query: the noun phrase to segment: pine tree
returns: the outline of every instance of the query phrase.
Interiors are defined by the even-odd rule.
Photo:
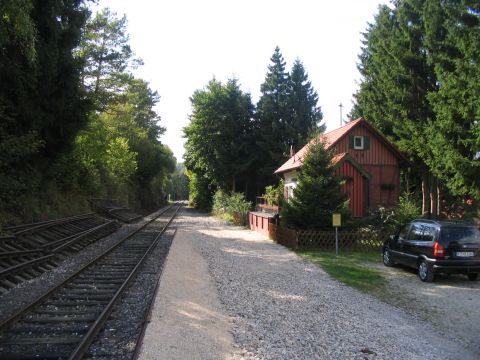
[[[288,127],[291,122],[292,115],[289,105],[290,76],[285,68],[286,64],[280,51],[279,47],[276,47],[274,53],[271,58],[271,63],[268,67],[268,71],[264,82],[261,86],[261,97],[257,105],[257,113],[258,129],[256,134],[257,138],[256,142],[259,148],[258,154],[259,174],[264,183],[263,186],[274,183],[278,181],[273,174],[276,168],[288,158],[290,145],[288,133]]]
[[[143,63],[141,59],[134,58],[134,54],[129,44],[129,38],[126,27],[127,23],[126,15],[118,19],[115,12],[111,12],[108,8],[104,8],[88,21],[85,28],[85,33],[78,49],[78,55],[86,63],[82,73],[82,81],[90,96],[93,100],[96,107],[101,110],[105,108],[110,103],[118,100],[118,99],[125,90],[125,85],[128,81],[130,74],[130,69],[135,68]]]
[[[430,172],[425,163],[426,126],[436,118],[427,97],[429,93],[436,90],[437,82],[433,67],[428,61],[424,41],[424,21],[423,12],[424,0],[406,0],[396,3],[394,10],[385,5],[381,7],[379,13],[364,35],[365,39],[358,68],[362,76],[362,82],[356,96],[356,105],[354,115],[363,116],[369,120],[403,151],[408,155],[414,168],[413,173],[422,175],[413,179],[415,185],[422,189],[423,197],[423,211],[429,212],[429,186]]]
[[[331,228],[332,214],[337,213],[348,214],[347,205],[347,195],[341,191],[342,179],[335,176],[335,170],[332,164],[332,153],[325,149],[324,145],[320,142],[312,142],[309,146],[309,150],[303,164],[298,173],[298,184],[294,192],[294,196],[285,205],[282,210],[282,222],[288,227],[296,229],[311,229],[326,230]]]
[[[318,105],[318,93],[314,90],[302,63],[298,58],[294,63],[291,71],[289,97],[289,107],[292,114],[291,119],[291,123],[287,124],[290,134],[288,135],[290,144],[294,150],[298,150],[306,144],[308,140],[312,135],[324,130],[324,127],[319,124],[323,117],[321,109]]]
[[[426,129],[427,146],[422,154],[431,171],[447,185],[451,193],[461,195],[466,194],[480,198],[480,182],[478,176],[480,172],[480,163],[478,156],[480,149],[480,128],[479,124],[480,112],[480,65],[478,60],[480,56],[480,8],[478,2],[469,0],[455,1],[450,0],[442,2],[428,1],[425,9],[426,29],[426,46],[430,55],[429,61],[434,66],[439,86],[437,91],[428,94],[428,98],[436,114],[436,120],[429,123]]]

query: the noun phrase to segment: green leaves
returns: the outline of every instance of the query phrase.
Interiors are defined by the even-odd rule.
[[[382,6],[374,22],[367,30],[358,67],[363,77],[356,99],[354,116],[364,116],[372,122],[404,151],[419,168],[425,167],[446,185],[451,194],[480,196],[480,185],[478,179],[479,161],[475,159],[480,150],[478,128],[480,109],[480,69],[478,61],[480,54],[480,11],[476,2],[465,0],[459,1],[407,0],[395,3],[393,8]]]
[[[318,96],[309,80],[301,61],[297,59],[294,63],[290,74],[286,70],[286,65],[279,48],[276,47],[263,84],[261,86],[262,95],[258,103],[256,117],[258,122],[257,141],[259,148],[259,174],[263,184],[266,185],[277,182],[272,173],[288,158],[291,148],[298,150],[304,145],[313,134],[325,129],[319,124],[323,117],[320,107],[317,106]]]
[[[108,145],[106,151],[106,166],[115,180],[121,183],[127,183],[130,179],[137,169],[137,163],[136,158],[138,154],[130,149],[127,139],[120,137],[112,140]]]
[[[251,163],[251,150],[250,146],[253,136],[253,125],[252,121],[253,111],[250,95],[242,92],[236,79],[232,79],[223,84],[214,79],[208,83],[205,89],[195,91],[191,99],[192,105],[192,114],[190,118],[190,124],[184,128],[184,133],[187,140],[186,145],[185,164],[188,169],[210,180],[211,184],[226,190],[234,190],[238,181],[246,181],[248,169]]]
[[[308,153],[298,174],[298,184],[294,192],[294,196],[284,206],[282,210],[282,220],[287,227],[298,229],[331,229],[331,217],[332,213],[342,213],[346,215],[348,213],[347,204],[347,195],[341,191],[342,180],[335,175],[335,170],[331,162],[332,158],[332,153],[326,150],[321,142],[311,142]]]
[[[134,54],[128,42],[129,38],[126,29],[127,21],[126,16],[119,18],[106,7],[88,21],[85,30],[85,34],[77,52],[78,57],[84,61],[85,65],[81,75],[84,86],[86,87],[96,106],[100,109],[105,109],[109,102],[114,101],[116,97],[121,96],[125,88],[125,84],[128,83],[130,75],[129,71],[142,63],[141,59],[133,58]]]

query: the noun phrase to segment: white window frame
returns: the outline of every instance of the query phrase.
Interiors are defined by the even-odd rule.
[[[364,140],[364,136],[354,136],[353,143],[353,148],[356,150],[362,150],[364,149],[364,145],[365,141]],[[360,139],[360,145],[357,145],[357,139]]]

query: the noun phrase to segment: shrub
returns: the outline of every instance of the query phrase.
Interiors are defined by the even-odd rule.
[[[284,197],[283,190],[284,192],[284,182],[282,179],[277,187],[272,185],[266,187],[265,190],[265,194],[263,194],[264,199],[265,198],[267,205],[274,205],[279,206],[281,203]]]
[[[348,218],[348,200],[347,196],[341,189],[342,183],[342,179],[335,175],[335,168],[332,164],[332,159],[333,153],[325,148],[321,142],[310,143],[308,152],[298,173],[298,183],[293,196],[283,207],[281,212],[282,220],[282,224],[293,229],[303,229],[330,230],[332,227],[332,213],[341,213],[343,219]]]
[[[421,217],[421,210],[414,200],[411,193],[405,193],[399,197],[399,203],[397,207],[389,209],[383,207],[379,207],[376,209],[370,211],[367,217],[352,224],[351,227],[356,228],[361,228],[365,230],[378,231],[384,231],[395,232],[412,219]]]
[[[230,221],[234,220],[235,216],[234,215],[235,213],[239,213],[243,216],[250,210],[252,206],[251,202],[245,200],[244,194],[240,193],[233,193],[229,195],[222,190],[218,190],[213,196],[213,200],[212,213],[215,215]]]
[[[229,204],[229,196],[224,191],[220,189],[214,194],[213,199],[212,213],[217,216],[219,216],[223,215],[227,211]]]

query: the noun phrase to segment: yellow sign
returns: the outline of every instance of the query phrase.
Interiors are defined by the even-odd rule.
[[[332,224],[334,227],[338,227],[341,226],[341,214],[337,213],[333,213],[335,214],[332,214]]]

